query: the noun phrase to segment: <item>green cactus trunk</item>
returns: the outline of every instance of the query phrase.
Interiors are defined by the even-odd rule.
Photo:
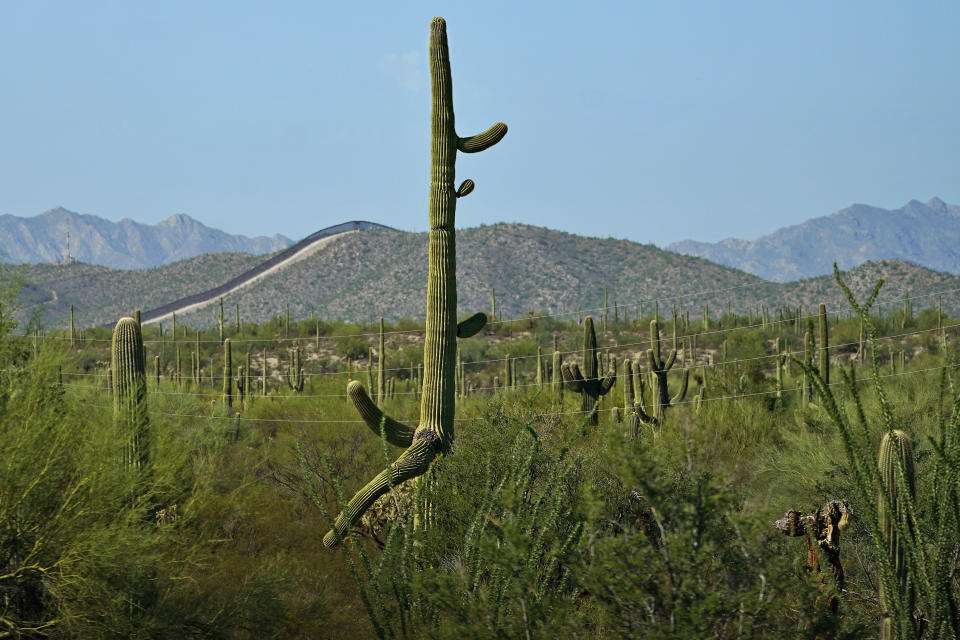
[[[542,348],[538,345],[537,349],[536,368],[536,375],[535,380],[538,390],[542,390],[544,382],[543,377],[543,365]]]
[[[884,434],[880,448],[878,463],[881,479],[881,487],[877,505],[878,524],[882,532],[893,574],[894,585],[883,579],[879,580],[879,591],[882,615],[881,628],[881,640],[889,640],[901,636],[903,631],[913,634],[912,617],[915,598],[912,585],[908,584],[905,546],[913,542],[901,538],[895,521],[901,523],[900,530],[910,531],[905,504],[914,500],[916,491],[914,458],[911,439],[902,431],[894,430]],[[895,625],[900,627],[901,633],[895,635]],[[901,491],[902,487],[907,490],[906,497]]]
[[[472,180],[465,180],[459,188],[455,188],[455,164],[457,150],[468,153],[483,151],[501,140],[508,130],[505,124],[498,123],[477,136],[460,138],[455,131],[450,64],[445,20],[435,17],[431,24],[429,52],[432,84],[431,155],[427,300],[422,389],[419,425],[411,428],[383,415],[357,381],[350,381],[347,393],[367,425],[378,436],[383,432],[391,443],[408,448],[396,461],[372,480],[351,499],[344,512],[339,515],[333,529],[324,536],[324,545],[334,547],[347,532],[351,524],[365,512],[376,499],[395,485],[424,474],[436,455],[449,452],[454,439],[456,338],[468,338],[483,327],[482,313],[458,327],[457,318],[455,215],[457,199],[467,195],[475,188]]]
[[[563,407],[563,396],[564,386],[561,372],[562,364],[562,359],[560,351],[555,348],[552,361],[552,385],[554,392],[556,402],[561,412]]]
[[[265,398],[268,394],[268,387],[267,383],[268,371],[268,367],[267,354],[266,349],[262,349],[262,359],[261,382],[261,395]]]
[[[225,338],[223,345],[224,353],[223,384],[223,403],[227,409],[232,408],[232,388],[233,384],[232,377],[232,351],[230,338]]]
[[[147,396],[143,341],[140,326],[134,318],[126,317],[120,319],[114,328],[112,337],[110,378],[113,400],[114,422],[123,443],[122,464],[126,469],[138,469],[145,466],[149,456]]]
[[[830,381],[829,339],[826,307],[824,303],[819,303],[819,322],[819,373],[825,385],[829,385]]]
[[[384,321],[382,316],[379,321],[379,340],[378,361],[377,384],[375,398],[378,405],[382,405],[382,403],[385,398],[385,348]]]

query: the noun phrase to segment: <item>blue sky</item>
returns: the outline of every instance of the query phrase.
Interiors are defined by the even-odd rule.
[[[686,238],[753,237],[860,202],[889,208],[935,196],[960,204],[960,91],[959,2],[707,2],[699,3],[467,2],[350,3],[31,2],[6,4],[0,27],[0,213],[35,215],[59,204],[74,211],[154,223],[180,211],[229,232],[253,235],[281,233],[294,238],[349,219],[366,219],[408,230],[425,230],[429,158],[428,24],[434,14],[448,19],[458,132],[469,136],[502,119],[511,129],[501,144],[479,155],[459,155],[458,179],[473,178],[478,189],[458,205],[458,227],[513,220],[582,234],[664,244]]]

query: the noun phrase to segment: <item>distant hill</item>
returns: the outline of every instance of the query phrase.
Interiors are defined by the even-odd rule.
[[[912,200],[900,209],[887,210],[858,203],[828,216],[811,219],[802,224],[783,228],[755,240],[731,238],[715,243],[709,243],[687,240],[670,244],[667,249],[681,254],[697,256],[745,271],[769,280],[783,282],[831,273],[834,260],[844,270],[871,260],[903,260],[938,271],[960,274],[960,206],[947,204],[937,197],[925,203]]]
[[[251,238],[240,235],[233,235],[211,228],[184,214],[176,214],[155,225],[145,225],[129,219],[114,222],[92,215],[78,214],[59,207],[34,217],[25,218],[9,215],[0,215],[0,259],[8,263],[29,264],[58,262],[66,259],[66,238],[70,231],[70,255],[79,262],[121,269],[143,269],[168,264],[207,253],[238,252],[257,254],[271,253],[289,246],[293,241],[281,235]]]
[[[459,312],[489,311],[491,287],[506,318],[515,318],[529,311],[546,312],[594,313],[603,303],[604,287],[608,288],[611,306],[617,300],[622,318],[624,305],[632,318],[638,313],[637,301],[646,300],[643,312],[651,313],[653,298],[661,301],[661,313],[669,313],[670,304],[681,304],[695,320],[706,302],[715,316],[729,308],[741,314],[763,303],[773,310],[802,304],[808,309],[823,301],[835,312],[850,308],[830,276],[781,284],[707,261],[624,240],[589,238],[544,228],[515,224],[499,224],[462,230],[457,235]],[[224,296],[228,310],[238,303],[244,320],[261,322],[283,313],[288,303],[295,318],[309,317],[312,309],[320,318],[365,321],[379,317],[423,319],[427,276],[427,234],[375,229],[335,236],[321,248],[284,269],[271,272],[252,285]],[[226,282],[260,263],[262,258],[236,254],[214,254],[142,271],[123,271],[88,265],[36,265],[20,269],[30,284],[21,295],[21,319],[36,311],[45,326],[65,326],[73,303],[80,325],[108,324],[136,308],[151,309]],[[880,299],[897,308],[908,291],[917,309],[937,305],[936,293],[960,290],[960,278],[899,261],[881,261],[859,266],[846,276],[860,296],[880,277],[888,278]],[[215,304],[177,318],[196,327],[216,324]],[[960,312],[957,295],[944,295],[944,309],[953,313]],[[7,265],[0,273],[15,270]]]

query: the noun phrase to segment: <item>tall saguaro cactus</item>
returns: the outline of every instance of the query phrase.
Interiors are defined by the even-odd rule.
[[[474,182],[468,179],[455,188],[455,164],[457,151],[468,153],[483,151],[499,142],[507,132],[507,126],[500,121],[482,133],[469,137],[461,137],[456,134],[452,94],[452,82],[445,19],[438,17],[431,21],[429,52],[432,87],[431,140],[431,168],[429,202],[429,228],[427,302],[420,421],[414,429],[384,415],[371,400],[360,382],[352,381],[347,385],[348,396],[367,425],[379,437],[382,430],[390,443],[408,448],[396,461],[373,479],[352,498],[323,540],[326,547],[334,547],[344,536],[351,524],[363,514],[375,500],[395,485],[424,474],[436,456],[449,451],[454,439],[456,339],[471,337],[485,325],[485,315],[480,313],[457,325],[455,218],[456,202],[474,189]]]
[[[119,320],[113,330],[111,350],[111,380],[113,396],[114,419],[124,445],[122,460],[123,465],[128,468],[139,468],[145,465],[148,458],[148,434],[147,395],[144,350],[140,326],[133,317],[124,317]]]
[[[584,333],[582,357],[583,365],[582,371],[576,363],[564,363],[561,368],[562,375],[569,389],[582,395],[582,411],[588,413],[591,424],[598,424],[597,404],[600,397],[608,393],[616,380],[616,373],[613,369],[602,380],[598,376],[597,343],[592,316],[587,316],[583,319]]]

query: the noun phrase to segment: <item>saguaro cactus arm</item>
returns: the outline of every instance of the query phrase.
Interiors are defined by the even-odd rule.
[[[581,373],[579,366],[575,363],[563,363],[561,366],[561,374],[569,390],[578,393],[583,390],[585,381]]]
[[[671,405],[679,403],[683,401],[687,393],[690,374],[689,368],[685,368],[683,372],[681,380],[681,386],[677,393],[671,399]]]
[[[478,312],[457,324],[457,338],[468,338],[473,336],[483,329],[487,322],[487,318],[486,314],[482,312]]]
[[[457,149],[465,153],[473,153],[482,151],[498,143],[506,134],[508,129],[506,124],[502,122],[497,122],[482,133],[472,136],[458,139],[457,144]]]
[[[345,536],[350,525],[360,517],[377,499],[392,487],[426,472],[436,455],[440,439],[427,430],[418,434],[408,449],[389,467],[380,473],[353,497],[348,504],[345,512],[338,515],[333,530],[327,532],[323,539],[324,545],[329,548],[333,547]]]
[[[456,274],[455,213],[457,199],[473,191],[473,181],[465,181],[455,190],[455,163],[457,150],[470,153],[482,151],[499,142],[508,130],[505,124],[499,122],[480,135],[463,138],[456,135],[452,93],[452,82],[445,19],[437,17],[431,21],[429,48],[432,104],[431,117],[431,164],[429,198],[429,229],[427,300],[420,419],[409,447],[393,465],[383,471],[355,495],[323,541],[326,547],[335,546],[356,519],[380,496],[387,492],[391,486],[423,474],[436,455],[449,450],[454,437],[456,338],[471,335],[470,329],[480,330],[479,318],[458,328],[456,316],[457,302]],[[355,390],[351,398],[358,394],[360,415],[371,408],[363,400],[369,398]],[[396,437],[406,442],[406,431],[401,431],[399,423],[389,422]],[[377,420],[376,433],[381,431]]]
[[[413,440],[415,429],[397,421],[384,414],[371,399],[360,382],[352,380],[348,385],[347,390],[348,396],[357,411],[367,426],[379,437],[381,433],[382,424],[388,442],[396,446],[405,447],[410,446]]]

